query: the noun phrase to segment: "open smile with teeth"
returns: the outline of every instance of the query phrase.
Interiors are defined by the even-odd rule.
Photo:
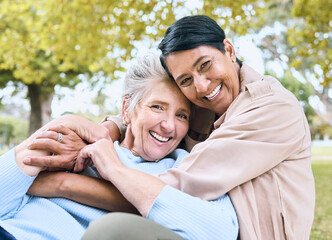
[[[211,93],[205,96],[205,98],[211,101],[212,100],[220,93],[223,83],[222,83],[216,87]]]
[[[168,138],[164,137],[158,134],[157,133],[150,130],[149,132],[151,136],[155,138],[157,140],[161,142],[166,142],[170,140],[171,138],[172,137]]]

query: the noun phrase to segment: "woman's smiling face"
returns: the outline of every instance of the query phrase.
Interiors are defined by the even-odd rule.
[[[122,146],[123,146],[131,150],[134,154],[139,156],[148,161],[154,161],[162,158],[174,150],[187,133],[189,127],[190,103],[173,82],[161,81],[153,83],[149,92],[139,103],[134,113],[128,117],[130,127],[129,127],[131,134],[124,139]]]
[[[220,117],[239,94],[240,86],[238,72],[236,67],[237,63],[231,60],[236,59],[233,46],[226,38],[224,42],[226,52],[224,53],[214,47],[202,45],[193,49],[175,52],[166,55],[166,63],[169,70],[184,95],[192,102],[198,106],[212,110]]]

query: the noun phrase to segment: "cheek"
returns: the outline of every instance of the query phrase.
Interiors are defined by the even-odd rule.
[[[184,123],[180,123],[178,127],[178,138],[180,139],[184,138],[189,128],[189,124]]]
[[[196,94],[196,93],[195,89],[191,87],[186,87],[188,88],[180,88],[182,93],[183,93],[183,95],[192,102],[194,101]]]

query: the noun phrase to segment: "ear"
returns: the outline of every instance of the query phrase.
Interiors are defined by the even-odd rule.
[[[230,57],[230,58],[234,63],[236,60],[236,54],[233,46],[229,40],[228,39],[224,39],[223,44],[224,42],[224,46],[226,53],[226,55]]]
[[[123,122],[126,126],[127,125],[130,123],[129,112],[128,114],[128,109],[130,102],[130,97],[131,96],[128,95],[124,96],[122,104],[122,116]]]

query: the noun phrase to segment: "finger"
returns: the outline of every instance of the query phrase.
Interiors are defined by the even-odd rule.
[[[80,159],[80,161],[76,161],[76,162],[73,169],[74,172],[80,172],[84,170],[89,167],[92,162],[93,161],[89,158],[85,158],[87,159]]]
[[[58,139],[58,134],[59,136],[58,132],[50,130],[46,130],[48,131],[44,131],[36,137],[36,139],[40,139],[47,138],[57,141]]]
[[[28,145],[28,148],[31,150],[45,150],[49,152],[56,153],[60,153],[62,149],[62,145],[64,144],[59,143],[59,142],[52,139],[47,138],[43,138],[41,139],[35,139],[32,143]]]
[[[75,167],[74,168],[74,172],[77,172],[82,171],[88,167],[92,162],[92,160],[91,155],[95,144],[91,144],[86,146],[81,150],[76,159]]]
[[[67,135],[71,133],[72,132],[73,132],[72,130],[68,128],[63,125],[59,124],[61,125],[57,125],[49,127],[48,131],[49,130],[59,133],[62,133],[63,135]]]
[[[77,159],[73,169],[74,172],[79,172],[83,171],[84,165],[84,159],[79,157],[77,157]]]
[[[23,160],[24,164],[32,166],[46,167],[49,168],[57,168],[70,170],[73,168],[74,164],[74,160],[70,162],[64,162],[60,156],[61,155],[54,155],[52,156],[44,156],[28,157]]]

